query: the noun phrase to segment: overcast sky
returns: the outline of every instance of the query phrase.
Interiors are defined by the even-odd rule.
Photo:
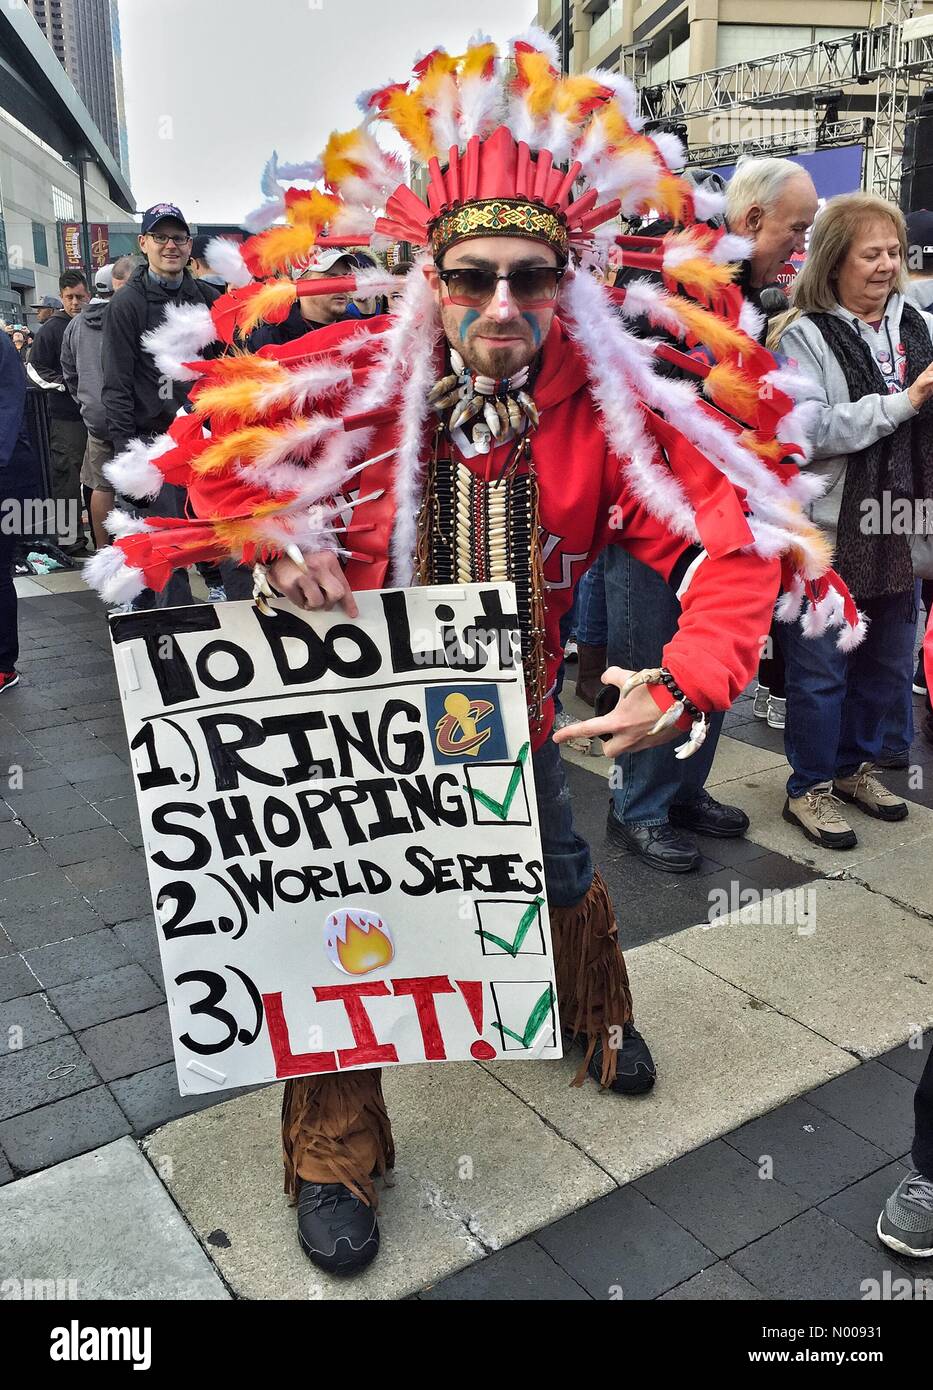
[[[524,29],[536,14],[533,0],[298,0],[119,0],[131,183],[139,209],[163,200],[176,202],[192,222],[235,222],[260,202],[259,175],[273,148],[285,162],[318,156],[331,130],[352,128],[361,119],[354,100],[359,91],[407,77],[416,53],[440,44],[459,52],[478,27],[501,43]]]

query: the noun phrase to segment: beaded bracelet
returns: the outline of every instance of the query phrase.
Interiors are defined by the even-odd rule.
[[[671,673],[665,668],[661,668],[660,675],[660,683],[667,689],[674,699],[682,704],[686,713],[694,720],[705,718],[705,712],[701,710],[692,702],[688,698],[676,683]]]

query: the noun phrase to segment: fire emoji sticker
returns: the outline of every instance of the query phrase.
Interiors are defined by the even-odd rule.
[[[328,916],[324,924],[325,948],[332,963],[344,973],[355,976],[365,974],[389,964],[394,957],[394,945],[390,931],[378,914],[362,909],[339,909]]]

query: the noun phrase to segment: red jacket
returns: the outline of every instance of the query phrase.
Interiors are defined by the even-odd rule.
[[[546,634],[548,687],[553,686],[561,660],[559,621],[572,603],[575,584],[607,543],[616,542],[667,579],[673,574],[677,582],[690,561],[704,553],[650,514],[633,493],[617,457],[610,452],[587,386],[585,364],[556,319],[544,345],[540,370],[532,388],[541,423],[530,438],[538,485],[545,577],[548,584]],[[702,557],[681,597],[682,615],[678,630],[663,651],[663,662],[687,696],[702,710],[726,710],[743,690],[757,669],[763,637],[768,633],[780,578],[780,562],[763,559],[746,548],[717,557]],[[389,539],[396,504],[393,492],[393,456],[363,470],[356,479],[360,497],[382,490],[382,497],[355,507],[343,545],[370,557],[368,564],[351,559],[345,571],[353,589],[384,588],[389,581]],[[280,349],[265,349],[262,355],[287,360],[327,350],[348,333],[359,333],[359,323],[334,325]],[[510,446],[506,444],[465,462],[472,472],[485,477],[500,470]],[[397,427],[392,423],[375,430],[367,451],[373,457],[393,448]],[[201,515],[213,512],[211,481],[205,480],[190,486],[193,507]],[[548,699],[543,724],[532,742],[536,748],[548,738],[553,721],[553,701]],[[665,688],[651,688],[662,710],[672,702]],[[247,511],[252,490],[246,484],[236,510]],[[368,347],[352,359],[357,366],[371,353]],[[229,500],[229,479],[223,486]]]

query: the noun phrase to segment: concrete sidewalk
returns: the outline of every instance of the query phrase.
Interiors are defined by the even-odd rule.
[[[870,1223],[854,1231],[908,1149],[911,1085],[923,1032],[933,1021],[933,747],[917,744],[909,772],[887,778],[912,801],[909,820],[888,826],[857,816],[858,849],[836,856],[809,844],[780,819],[786,771],[779,734],[754,720],[746,697],[729,713],[710,784],[718,798],[745,807],[753,822],[748,840],[708,842],[698,875],[661,875],[604,842],[607,763],[573,754],[570,774],[581,832],[589,838],[617,907],[641,1028],[658,1059],[659,1083],[649,1096],[630,1101],[570,1086],[580,1055],[559,1062],[423,1065],[384,1073],[398,1152],[396,1184],[382,1195],[383,1249],[374,1267],[350,1285],[327,1280],[302,1257],[281,1188],[277,1085],[222,1100],[178,1098],[128,759],[102,608],[74,575],[48,576],[21,603],[22,683],[0,701],[0,1019],[19,1041],[0,1064],[0,1241],[15,1253],[16,1277],[75,1279],[79,1297],[185,1296],[184,1287],[249,1298],[507,1297],[658,1297],[851,1297],[854,1277],[876,1278],[881,1254]],[[775,1264],[788,1269],[818,1242],[829,1253],[804,1293],[786,1294],[760,1272]],[[56,1265],[39,1216],[65,1201],[80,1214]],[[107,1195],[118,1183],[134,1194],[135,1224]],[[769,1183],[757,1177],[761,1155],[773,1158]],[[838,1228],[855,1241],[837,1261]],[[165,1227],[164,1244],[150,1240],[148,1222]]]

